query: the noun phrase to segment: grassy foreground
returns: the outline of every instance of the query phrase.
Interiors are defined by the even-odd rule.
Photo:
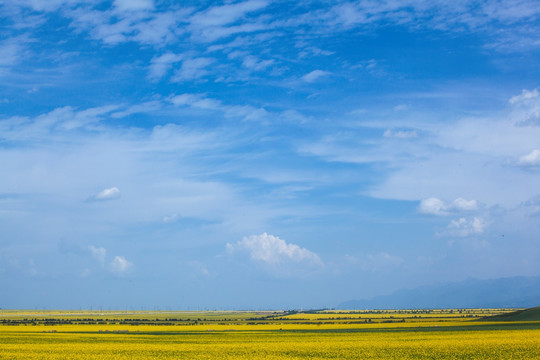
[[[370,311],[258,312],[133,312],[0,311],[0,359],[243,359],[486,359],[540,359],[540,321],[486,321],[485,316],[509,314],[510,310],[486,310]]]

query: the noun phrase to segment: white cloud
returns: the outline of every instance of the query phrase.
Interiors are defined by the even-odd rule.
[[[311,118],[294,109],[290,109],[282,112],[279,116],[279,118],[287,122],[302,124],[308,123],[311,119]]]
[[[189,19],[190,25],[189,27],[194,37],[200,40],[209,42],[237,33],[259,31],[267,28],[267,26],[257,22],[235,24],[245,17],[250,13],[260,10],[268,6],[269,2],[264,0],[248,0],[248,1],[211,7],[195,14]]]
[[[201,58],[192,58],[183,60],[182,63],[181,68],[175,72],[175,74],[171,80],[177,82],[181,82],[191,80],[195,80],[203,77],[209,74],[211,72],[206,68],[210,65],[216,61],[212,58],[199,57]]]
[[[171,97],[169,101],[176,106],[188,106],[194,108],[206,110],[215,110],[226,111],[226,107],[218,100],[207,98],[202,94],[187,94],[182,94]]]
[[[520,157],[519,162],[518,160],[518,165],[527,167],[536,166],[540,166],[540,151],[539,149],[535,149],[528,154]]]
[[[175,54],[171,52],[166,53],[152,59],[149,68],[149,78],[153,80],[159,80],[172,68],[173,64],[180,62],[184,57],[180,54]]]
[[[262,121],[269,118],[270,113],[263,108],[257,108],[252,106],[246,105],[241,106],[240,104],[236,106],[228,106],[224,107],[225,117],[230,118],[239,118],[245,121]]]
[[[170,98],[169,101],[176,106],[188,106],[196,109],[220,111],[227,118],[239,118],[245,121],[261,121],[267,119],[270,114],[263,108],[258,108],[248,105],[229,105],[223,104],[218,100],[208,98],[201,94],[181,94]]]
[[[184,105],[191,106],[205,97],[201,94],[192,94],[187,93],[183,94],[177,95],[169,99],[169,100],[173,105],[178,106],[186,106]]]
[[[468,220],[465,218],[461,218],[457,220],[452,220],[448,226],[448,231],[450,235],[464,237],[475,235],[483,233],[487,224],[483,219],[478,217],[473,218]]]
[[[272,65],[275,61],[271,59],[269,60],[262,60],[255,56],[251,55],[246,55],[242,61],[242,65],[247,68],[251,70],[257,71],[261,71]]]
[[[98,248],[92,245],[91,245],[87,247],[89,248],[88,249],[91,253],[93,258],[97,261],[103,266],[105,264],[106,254],[107,252],[105,248],[101,247]]]
[[[538,98],[540,94],[539,93],[537,89],[530,90],[524,89],[523,89],[521,94],[517,95],[514,96],[510,98],[509,103],[513,105],[519,104]]]
[[[111,10],[98,11],[83,7],[72,9],[66,13],[72,20],[71,25],[80,32],[88,32],[92,38],[102,41],[107,44],[115,45],[124,42],[132,41],[140,43],[161,46],[176,40],[183,31],[179,29],[179,23],[184,22],[191,13],[190,7],[166,12],[151,12],[153,5],[151,1],[139,0],[134,1],[122,0]]]
[[[109,268],[111,272],[121,275],[130,272],[134,267],[133,263],[127,261],[125,257],[121,256],[115,256],[115,257],[109,264]]]
[[[46,114],[38,116],[35,120],[35,125],[44,128],[49,128],[56,127],[65,130],[74,130],[94,125],[94,124],[103,120],[109,114],[120,107],[119,105],[103,105],[105,106],[96,107],[78,111],[74,108],[70,106],[55,109],[52,111]]]
[[[386,178],[369,193],[374,197],[410,200],[417,200],[429,197],[433,194],[444,194],[448,197],[455,198],[460,196],[476,199],[486,204],[513,207],[537,194],[534,190],[540,174],[520,171],[517,167],[533,166],[536,154],[531,149],[538,149],[538,140],[540,136],[540,126],[524,126],[540,124],[536,119],[536,105],[540,115],[540,96],[534,91],[525,90],[513,98],[510,105],[511,113],[501,111],[484,117],[466,117],[459,120],[429,124],[424,121],[406,122],[408,126],[414,126],[422,135],[417,141],[397,142],[392,143],[392,148],[377,144],[373,145],[375,150],[367,153],[373,158],[379,161],[386,161],[394,166]],[[337,152],[344,160],[355,159],[366,154],[359,146],[342,146],[342,150],[336,146],[324,148],[319,144],[322,156],[333,155]],[[379,121],[375,126],[383,129],[389,126]],[[508,184],[521,184],[518,186],[508,186]],[[382,160],[376,158],[386,155]],[[343,155],[354,154],[348,157]]]
[[[218,26],[233,23],[242,17],[247,13],[262,9],[267,6],[269,2],[264,0],[248,0],[248,1],[212,7],[202,12],[197,13],[191,17],[191,23],[194,24],[204,26]]]
[[[478,202],[475,200],[468,200],[461,198],[455,199],[452,203],[448,204],[442,200],[434,197],[432,197],[421,200],[418,210],[420,213],[443,216],[448,215],[454,212],[473,211],[478,209]]]
[[[257,261],[265,263],[269,265],[278,265],[282,263],[292,262],[296,263],[305,262],[320,265],[322,262],[318,255],[310,251],[295,244],[288,243],[276,236],[263,233],[264,234],[245,237],[234,245],[226,244],[229,251],[239,250],[248,252],[251,259]]]
[[[123,110],[116,111],[110,114],[111,118],[121,118],[129,116],[133,114],[147,113],[151,112],[156,111],[162,108],[162,103],[159,101],[150,101],[144,103],[132,105]]]
[[[308,43],[303,41],[299,41],[298,43],[297,41],[296,48],[302,49],[301,50],[298,54],[298,58],[305,58],[309,56],[329,56],[334,54],[335,52],[324,50],[317,47],[313,46]]]
[[[109,188],[105,189],[89,198],[90,201],[103,201],[110,200],[119,199],[121,195],[120,190],[116,187],[111,187],[113,188]]]
[[[509,0],[493,1],[489,0],[479,3],[467,0],[455,2],[406,0],[402,1],[357,2],[349,1],[342,2],[328,9],[320,10],[316,16],[309,17],[309,22],[320,22],[323,27],[341,28],[346,29],[361,26],[375,25],[379,22],[401,24],[399,25],[409,24],[415,27],[425,27],[449,31],[461,31],[466,28],[470,31],[495,33],[496,38],[506,38],[520,32],[524,23],[537,31],[536,21],[540,13],[540,9],[534,0],[513,1]],[[502,23],[506,24],[505,31],[493,31],[496,23]],[[540,45],[537,41],[527,45],[534,47]],[[515,50],[523,50],[518,47],[514,46]]]
[[[74,112],[72,116],[71,113],[67,119],[61,125],[63,129],[69,130],[76,129],[82,127],[87,126],[100,121],[104,119],[104,116],[119,108],[119,105],[107,105]]]
[[[326,76],[328,76],[332,73],[326,71],[320,70],[315,70],[307,74],[302,77],[302,80],[310,83],[314,82],[319,79]]]
[[[518,125],[540,125],[540,94],[537,89],[529,90],[523,89],[521,94],[511,97],[509,103],[513,106],[513,110],[512,114],[514,122]]]
[[[136,105],[122,110],[122,105],[114,104],[79,110],[71,106],[67,106],[56,108],[49,112],[32,118],[22,117],[15,117],[0,121],[0,128],[3,138],[17,141],[38,142],[42,142],[46,139],[52,140],[57,139],[62,136],[61,132],[72,132],[88,130],[93,131],[106,129],[101,126],[100,122],[111,117],[116,118],[139,112],[149,112],[160,108],[160,103],[155,101]],[[65,140],[74,139],[73,135],[69,135]]]
[[[437,198],[432,197],[421,200],[420,204],[418,209],[420,213],[436,215],[448,215],[446,203],[441,200]]]
[[[21,59],[24,49],[22,45],[23,39],[19,38],[14,38],[0,42],[0,75],[7,70],[18,63]]]
[[[461,198],[457,198],[448,206],[449,210],[462,211],[473,211],[478,209],[478,202],[475,200],[468,200]]]
[[[389,138],[408,139],[417,138],[418,134],[416,130],[395,130],[387,129],[383,134],[384,137]]]

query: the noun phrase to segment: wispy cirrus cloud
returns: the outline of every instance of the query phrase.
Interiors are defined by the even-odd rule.
[[[254,21],[245,20],[244,22],[238,22],[249,14],[263,9],[269,5],[269,2],[265,0],[249,0],[241,2],[211,7],[202,11],[196,13],[188,19],[190,23],[189,28],[194,39],[200,40],[206,42],[211,42],[234,34],[254,32],[266,29],[268,26],[256,20]]]
[[[309,73],[303,76],[302,80],[309,83],[312,83],[324,77],[331,75],[331,73],[327,71],[319,70],[314,70]]]
[[[181,67],[175,73],[171,80],[175,82],[181,82],[197,80],[203,78],[211,73],[208,67],[217,60],[216,59],[207,57],[197,57],[195,58],[189,58],[182,60]]]
[[[515,123],[522,126],[535,125],[540,125],[540,94],[537,89],[529,90],[523,89],[521,93],[510,98],[509,103],[513,106],[512,117]]]
[[[93,38],[109,45],[116,45],[127,42],[133,42],[153,45],[159,47],[178,39],[182,23],[186,21],[193,9],[189,8],[165,12],[154,12],[148,2],[144,1],[134,2],[121,2],[118,7],[101,11],[85,7],[79,7],[67,10],[66,13],[72,21],[71,26],[81,32],[86,32]]]
[[[418,137],[418,132],[415,130],[398,130],[388,129],[384,131],[383,136],[384,137],[388,138],[409,139],[413,139]]]
[[[100,122],[109,117],[112,112],[121,108],[121,105],[112,104],[79,110],[74,107],[68,105],[51,110],[50,112],[33,117],[13,117],[0,121],[0,128],[3,132],[3,137],[11,141],[47,141],[47,135],[53,133],[57,135],[62,132],[72,132],[81,129],[90,129],[96,126]]]
[[[122,11],[133,11],[150,10],[154,10],[154,0],[114,0],[113,5],[117,10]]]
[[[181,54],[175,54],[171,52],[166,52],[166,53],[156,57],[152,58],[149,68],[149,75],[148,75],[151,80],[159,80],[172,68],[174,64],[178,63],[185,57]]]
[[[8,72],[16,65],[22,60],[24,49],[23,43],[20,38],[17,37],[9,39],[0,42],[0,76]]]
[[[169,98],[169,101],[176,106],[186,106],[197,109],[203,110],[218,111],[224,114],[225,118],[238,118],[247,121],[264,121],[269,117],[269,113],[263,108],[258,108],[248,105],[227,105],[218,100],[206,97],[204,94],[181,94]]]
[[[116,187],[112,187],[103,190],[88,198],[88,201],[105,201],[118,199],[121,197],[121,193],[119,189]]]

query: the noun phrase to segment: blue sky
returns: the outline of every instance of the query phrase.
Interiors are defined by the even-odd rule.
[[[282,1],[36,0],[4,0],[0,6],[0,258],[1,308],[135,308],[216,309],[331,307],[349,299],[371,297],[404,288],[476,277],[482,279],[522,275],[540,275],[540,95],[537,89],[540,82],[540,3],[534,0],[434,1]]]

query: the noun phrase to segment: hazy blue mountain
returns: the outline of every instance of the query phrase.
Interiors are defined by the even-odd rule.
[[[388,295],[378,296],[370,299],[354,300],[347,301],[338,305],[337,309],[370,309],[413,308],[470,308],[531,307],[540,305],[540,277],[527,277],[519,276],[514,277],[484,280],[470,278],[460,282],[440,284],[409,289],[403,289]]]

